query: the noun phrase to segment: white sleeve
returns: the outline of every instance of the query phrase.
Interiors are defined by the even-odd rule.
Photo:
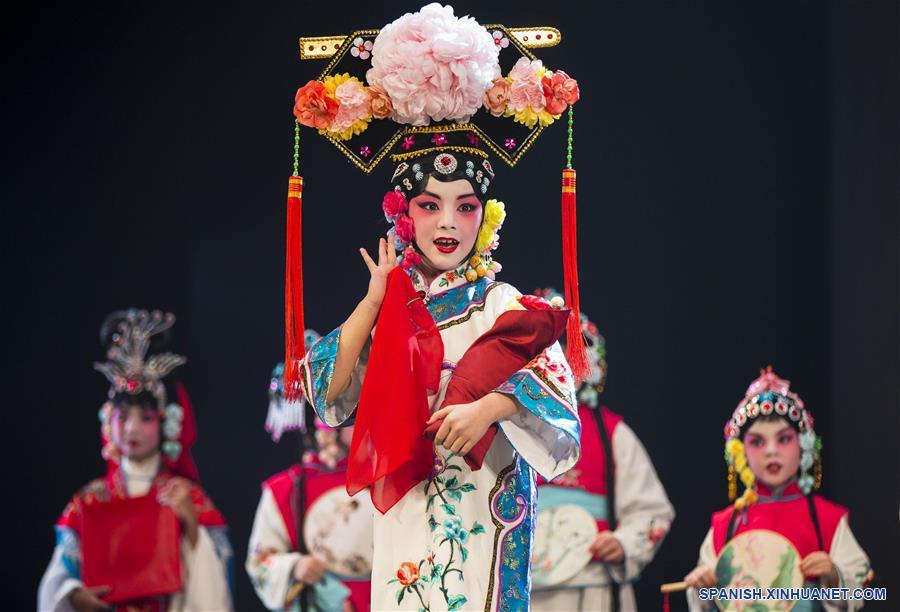
[[[840,520],[834,534],[830,549],[830,557],[838,572],[839,578],[839,587],[852,590],[865,584],[869,576],[871,569],[869,559],[856,540],[849,526],[848,518],[846,513]],[[862,608],[863,602],[859,601],[827,601],[822,603],[828,612],[839,610],[857,610]]]
[[[38,611],[75,612],[68,597],[73,590],[83,586],[80,577],[81,550],[79,536],[72,530],[65,527],[57,527],[57,543],[54,549],[52,558],[43,576],[39,586],[37,607]]]
[[[699,556],[698,565],[704,565],[715,571],[716,563],[716,555],[713,543],[713,529],[709,528],[701,546]],[[697,590],[692,588],[688,588],[686,594],[689,610],[692,612],[703,612],[709,610],[713,610],[715,607],[711,601],[701,601]]]
[[[274,610],[283,610],[286,597],[293,580],[293,569],[301,555],[292,551],[292,545],[283,519],[272,494],[268,488],[264,488],[256,513],[250,537],[245,568],[258,596],[267,609]]]
[[[228,583],[226,561],[217,554],[215,543],[206,527],[199,526],[197,544],[192,548],[187,537],[182,536],[181,551],[183,567],[182,571],[184,584],[182,591],[172,596],[169,609],[183,612],[222,611],[232,610],[232,602]]]
[[[610,566],[614,578],[620,583],[635,580],[644,568],[653,558],[675,517],[675,513],[648,455],[635,433],[622,421],[615,428],[611,442],[615,464],[615,511],[617,519],[617,527],[614,533],[625,553],[625,563]]]

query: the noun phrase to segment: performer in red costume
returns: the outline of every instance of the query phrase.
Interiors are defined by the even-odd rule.
[[[368,495],[364,493],[349,498],[345,490],[348,448],[352,437],[353,427],[336,430],[325,427],[315,416],[313,409],[303,400],[287,401],[283,392],[283,364],[278,364],[273,372],[269,388],[270,402],[266,428],[277,442],[284,431],[299,430],[301,438],[301,462],[267,479],[264,483],[252,530],[245,567],[261,601],[270,610],[298,610],[321,612],[367,612],[369,608],[372,552],[372,515],[374,510]],[[321,337],[308,329],[305,342],[312,344]]]
[[[548,483],[540,479],[538,494],[539,527],[545,511],[571,503],[586,510],[596,522],[598,531],[589,548],[592,558],[575,576],[561,583],[533,586],[533,609],[537,611],[576,610],[637,610],[632,585],[642,570],[653,558],[668,530],[675,514],[648,454],[635,434],[620,416],[600,404],[599,399],[606,381],[607,369],[605,342],[594,323],[582,315],[582,329],[588,349],[591,375],[577,390],[578,411],[581,422],[581,459],[572,469]],[[559,294],[550,288],[535,293],[553,302]]]
[[[107,361],[94,366],[110,380],[109,398],[100,411],[103,454],[109,468],[105,477],[94,480],[73,496],[56,525],[57,545],[39,588],[38,610],[102,610],[112,601],[118,609],[163,610],[227,610],[232,608],[227,569],[232,555],[224,519],[198,484],[199,478],[189,450],[196,438],[192,406],[184,387],[175,384],[175,402],[169,402],[164,377],[187,360],[177,354],[156,352],[175,320],[173,314],[132,310],[112,312],[101,328],[101,341],[108,346]],[[135,572],[123,574],[122,565],[136,561]],[[132,600],[127,593],[139,594]]]
[[[725,427],[726,457],[729,468],[729,497],[734,501],[738,476],[747,489],[733,505],[713,514],[710,528],[701,546],[699,566],[684,578],[689,587],[688,600],[692,610],[714,609],[713,601],[700,602],[696,588],[726,585],[722,576],[730,573],[730,567],[723,568],[719,557],[725,546],[735,538],[749,532],[774,532],[787,539],[799,555],[799,571],[808,586],[840,587],[853,588],[864,585],[872,576],[868,558],[857,542],[849,526],[847,509],[812,493],[821,483],[820,439],[813,428],[813,417],[799,396],[791,390],[789,381],[779,378],[769,366],[750,386]],[[843,610],[861,608],[861,601],[804,602],[805,609]],[[771,568],[785,565],[782,557],[764,559],[763,565]]]

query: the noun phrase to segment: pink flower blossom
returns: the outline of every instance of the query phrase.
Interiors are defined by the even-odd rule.
[[[367,83],[382,87],[391,99],[394,109],[393,118],[400,123],[420,126],[442,120],[466,121],[481,107],[483,94],[500,74],[498,59],[499,49],[491,34],[470,17],[456,18],[451,7],[432,3],[415,13],[408,13],[381,29],[372,49],[372,67],[366,74]]]
[[[526,57],[522,57],[515,64],[509,75],[512,82],[509,95],[509,106],[516,112],[520,112],[528,108],[539,111],[544,109],[545,101],[541,80],[543,73],[543,66],[540,60],[530,60]]]
[[[335,96],[340,105],[330,128],[332,132],[340,133],[348,129],[359,120],[364,119],[369,115],[369,98],[361,84],[357,81],[349,80],[336,87]]]
[[[415,144],[415,137],[411,135],[406,135],[408,136],[404,136],[401,145],[405,151],[409,151]]]

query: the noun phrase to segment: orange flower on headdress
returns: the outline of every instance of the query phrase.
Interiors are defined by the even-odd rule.
[[[323,84],[319,81],[311,80],[304,86],[298,89],[295,98],[294,113],[300,124],[317,129],[325,129],[329,127],[337,114],[339,107],[337,101],[328,95]]]
[[[578,85],[576,80],[568,76],[564,71],[558,70],[550,76],[544,75],[541,82],[544,96],[545,96],[545,107],[548,112],[554,115],[558,115],[565,111],[568,105],[574,104],[579,98],[580,94]]]

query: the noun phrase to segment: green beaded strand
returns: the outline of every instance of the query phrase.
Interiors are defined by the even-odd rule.
[[[299,176],[299,152],[300,132],[299,123],[295,118],[294,139],[293,164],[293,176]]]
[[[574,117],[573,106],[569,104],[568,111],[568,121],[567,142],[566,169],[572,169],[573,131]]]

